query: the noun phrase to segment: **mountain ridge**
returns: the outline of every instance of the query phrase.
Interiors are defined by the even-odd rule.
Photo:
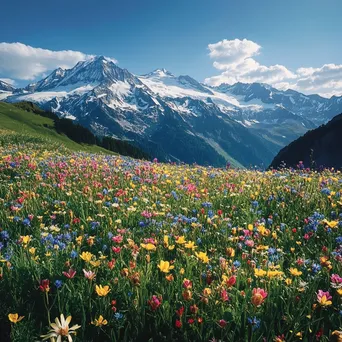
[[[336,97],[330,102],[317,97],[311,98],[295,91],[286,93],[264,84],[248,84],[222,85],[218,87],[211,87],[201,83],[187,75],[176,76],[165,69],[157,69],[145,75],[136,76],[101,55],[90,60],[79,62],[73,68],[64,70],[59,68],[43,79],[22,89],[17,89],[5,100],[9,102],[30,101],[37,103],[45,109],[51,110],[60,116],[70,118],[89,128],[97,135],[107,135],[126,140],[135,140],[143,150],[147,151],[159,146],[157,156],[163,160],[180,160],[191,163],[196,162],[221,166],[229,160],[243,166],[268,164],[280,149],[299,136],[329,119],[333,112],[342,107],[342,98]],[[162,139],[163,133],[174,141],[171,147]],[[196,157],[196,148],[201,151],[200,158]],[[177,133],[171,126],[171,122],[178,128]],[[250,153],[246,152],[246,146],[250,146]],[[179,137],[179,144],[173,137]]]

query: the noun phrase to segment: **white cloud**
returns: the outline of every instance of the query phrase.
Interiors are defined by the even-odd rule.
[[[287,89],[291,88],[307,94],[313,93],[317,93],[327,97],[334,95],[342,95],[342,65],[328,64],[324,65],[320,68],[300,68],[295,71],[290,70],[284,66],[278,64],[269,66],[263,65],[256,61],[254,57],[260,54],[261,46],[254,42],[246,39],[241,40],[237,39],[233,40],[223,40],[217,43],[208,45],[209,53],[210,58],[214,59],[213,65],[216,69],[221,70],[221,74],[205,79],[205,83],[212,85],[218,85],[222,83],[232,84],[238,82],[248,83],[259,82],[270,84],[279,89]]]
[[[0,45],[0,76],[21,80],[32,80],[42,76],[48,72],[53,70],[59,67],[64,68],[72,68],[77,62],[91,58],[94,55],[88,55],[79,51],[67,50],[55,51],[34,47],[20,43],[10,43],[2,42]]]
[[[17,85],[16,84],[16,83],[13,79],[7,78],[0,78],[0,81],[2,81],[13,86]]]

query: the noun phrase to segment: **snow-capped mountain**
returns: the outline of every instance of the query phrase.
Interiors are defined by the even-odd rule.
[[[11,95],[15,89],[13,86],[8,83],[4,81],[0,80],[0,100],[4,99]]]
[[[236,165],[268,164],[280,148],[307,131],[326,121],[336,107],[336,113],[341,112],[342,108],[341,98],[324,99],[316,95],[308,96],[292,91],[283,92],[264,84],[248,84],[222,85],[218,87],[210,87],[197,81],[189,76],[176,76],[162,68],[142,76],[137,76],[119,67],[110,60],[100,56],[86,61],[80,62],[71,69],[57,69],[44,79],[23,89],[15,90],[13,95],[8,97],[6,101],[31,101],[62,116],[74,119],[101,135],[110,135],[120,138],[132,140],[150,154],[165,160],[169,159],[203,164],[222,165],[229,161]]]

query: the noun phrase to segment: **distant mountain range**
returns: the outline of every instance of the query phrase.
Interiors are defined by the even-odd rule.
[[[300,161],[304,167],[311,167],[315,168],[326,167],[342,168],[342,150],[341,145],[342,123],[342,114],[336,116],[330,121],[328,123],[308,132],[303,136],[291,143],[280,151],[271,163],[270,167],[276,168],[284,166],[289,167],[297,167]]]
[[[280,91],[266,84],[253,83],[249,84],[237,83],[233,85],[222,84],[218,87],[210,87],[197,81],[189,76],[176,76],[162,68],[142,76],[137,76],[119,67],[109,59],[100,56],[89,60],[77,63],[72,69],[57,69],[41,81],[20,89],[4,89],[1,96],[9,102],[28,101],[35,102],[44,109],[51,110],[60,116],[70,118],[89,128],[97,135],[109,135],[120,139],[133,140],[137,145],[148,153],[162,160],[181,161],[206,165],[221,166],[229,162],[235,166],[268,165],[280,149],[308,131],[326,122],[342,111],[342,97],[334,97],[327,99],[314,94],[308,96],[292,90]]]

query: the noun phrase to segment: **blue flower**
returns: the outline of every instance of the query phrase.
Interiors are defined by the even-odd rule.
[[[58,290],[59,289],[61,288],[63,284],[62,280],[56,280],[54,283],[54,284]]]
[[[74,250],[70,253],[70,257],[72,258],[76,258],[78,255],[78,253]]]
[[[256,318],[255,316],[252,318],[249,317],[247,320],[248,320],[248,324],[251,324],[252,328],[253,331],[259,328],[260,326],[261,320]]]
[[[118,312],[117,311],[114,315],[115,319],[119,320],[123,318],[123,314]]]
[[[233,264],[235,268],[239,268],[241,265],[241,263],[237,260],[233,262]]]

